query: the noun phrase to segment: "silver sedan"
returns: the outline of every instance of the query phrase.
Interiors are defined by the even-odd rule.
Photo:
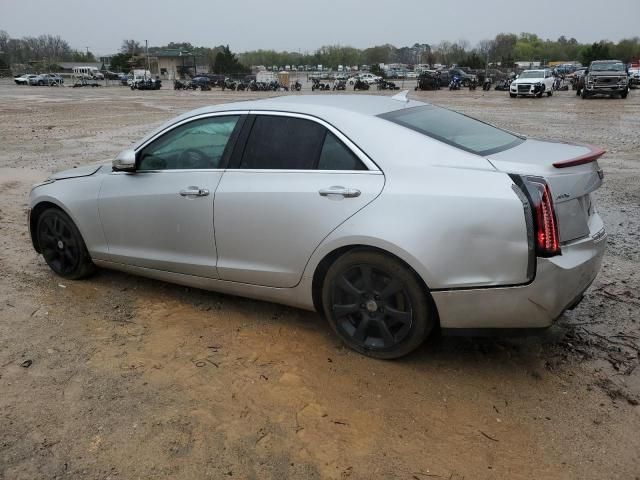
[[[90,165],[55,174],[31,190],[29,226],[33,245],[56,274],[71,279],[86,277],[97,267],[115,269],[179,284],[271,301],[323,312],[338,336],[353,349],[376,358],[397,358],[417,348],[435,327],[446,333],[546,329],[563,311],[575,305],[598,273],[607,236],[592,195],[604,178],[596,160],[605,152],[595,147],[529,139],[497,128],[452,111],[406,98],[406,93],[394,96],[290,96],[197,109],[171,120],[116,157],[112,163]]]

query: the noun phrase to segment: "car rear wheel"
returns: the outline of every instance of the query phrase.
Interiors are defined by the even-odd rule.
[[[346,254],[333,263],[326,274],[322,290],[322,297],[324,312],[331,326],[338,336],[351,348],[368,356],[383,359],[392,359],[406,355],[421,345],[436,323],[434,311],[428,294],[413,272],[399,261],[382,253],[363,250],[357,250]]]
[[[76,226],[67,214],[56,208],[51,208],[44,211],[37,220],[37,239],[40,250],[45,260],[51,269],[61,277],[74,280],[85,277],[93,273],[95,269],[80,233]]]

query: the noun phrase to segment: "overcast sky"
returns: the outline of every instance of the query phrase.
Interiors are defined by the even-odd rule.
[[[197,46],[213,46],[228,43],[235,53],[258,48],[310,52],[323,45],[338,44],[361,48],[386,43],[402,46],[418,43],[436,44],[443,40],[455,41],[466,38],[473,46],[480,39],[492,38],[499,32],[532,32],[544,38],[574,37],[581,42],[591,42],[603,39],[616,40],[640,35],[640,0],[618,0],[604,3],[600,0],[424,0],[383,1],[332,0],[224,0],[0,0],[0,30],[6,30],[11,37],[36,36],[45,33],[61,35],[75,50],[88,48],[96,54],[116,53],[124,38],[131,38],[157,46],[173,41],[185,41]]]

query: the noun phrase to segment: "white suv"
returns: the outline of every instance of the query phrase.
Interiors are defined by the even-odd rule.
[[[353,77],[349,80],[349,84],[353,85],[355,83],[355,79],[357,78],[361,80],[370,85],[377,83],[377,82],[382,78],[371,73],[361,73],[354,77]]]
[[[538,70],[524,70],[510,85],[510,89],[509,91],[510,97],[514,98],[519,95],[526,96],[528,95],[541,97],[544,92],[550,97],[553,93],[552,89],[554,80],[550,69],[540,69]]]

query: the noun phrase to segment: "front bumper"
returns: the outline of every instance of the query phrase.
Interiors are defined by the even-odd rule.
[[[601,218],[595,213],[591,219],[591,236],[562,246],[562,255],[550,258],[538,258],[536,276],[530,284],[520,286],[440,291],[431,293],[437,307],[442,329],[532,329],[549,327],[566,310],[576,304],[598,274],[604,253],[607,236]]]
[[[538,95],[543,89],[543,84],[511,84],[509,92],[512,94],[524,96],[531,95]]]

